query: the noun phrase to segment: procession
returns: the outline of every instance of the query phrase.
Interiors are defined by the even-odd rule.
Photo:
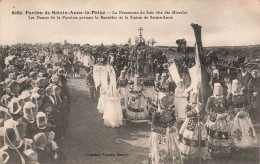
[[[89,45],[71,44],[66,41],[62,43],[30,44],[17,44],[10,46],[0,46],[1,63],[0,68],[1,75],[0,94],[1,98],[0,119],[0,163],[9,164],[46,163],[71,163],[69,155],[64,152],[64,145],[78,141],[68,139],[71,133],[73,123],[80,119],[91,119],[94,125],[96,120],[102,120],[102,126],[116,137],[120,137],[117,130],[125,130],[143,128],[150,132],[147,140],[149,152],[144,155],[148,158],[144,163],[155,164],[171,164],[232,163],[259,164],[260,86],[260,56],[250,56],[251,58],[236,55],[232,58],[220,58],[220,54],[213,50],[204,50],[202,43],[202,27],[197,24],[191,24],[190,28],[194,29],[195,47],[187,47],[185,39],[176,39],[177,48],[173,49],[157,48],[155,39],[147,40],[142,36],[145,31],[142,27],[138,28],[139,36],[134,43],[129,39],[126,45],[93,46]],[[77,136],[84,133],[84,128],[94,132],[100,130],[87,124],[74,126],[79,129]],[[77,87],[85,88],[88,96],[73,93],[78,91],[71,86],[80,81]],[[86,112],[95,113],[95,117],[78,118]],[[101,139],[105,131],[99,136],[94,136],[85,139],[90,141]],[[86,103],[81,112],[74,104]],[[88,161],[89,155],[83,163],[95,163]],[[122,163],[107,161],[102,163]],[[134,163],[130,160],[125,163]],[[72,149],[77,151],[77,146]]]

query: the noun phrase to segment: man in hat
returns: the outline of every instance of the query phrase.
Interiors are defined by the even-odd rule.
[[[38,162],[44,164],[46,164],[51,163],[52,159],[52,155],[50,151],[47,148],[46,150],[47,141],[47,137],[45,133],[41,132],[42,133],[37,133],[34,137],[35,144],[37,148],[36,150],[38,155]]]
[[[227,94],[227,89],[228,89],[226,85],[225,84],[224,78],[223,77],[219,75],[219,71],[216,69],[215,68],[212,72],[212,74],[211,79],[209,83],[210,83],[212,91],[214,88],[214,84],[216,83],[220,83],[223,89],[224,95],[225,97]]]
[[[251,72],[253,78],[251,79],[250,80],[248,85],[249,91],[251,98],[250,107],[251,105],[250,114],[249,112],[251,119],[252,117],[253,122],[260,123],[260,79],[258,70],[253,70],[252,73]]]
[[[70,110],[69,107],[70,100],[70,96],[69,89],[67,85],[67,79],[64,75],[64,70],[60,68],[58,71],[58,75],[61,83],[62,84],[58,86],[61,88],[61,95],[64,99],[65,97],[65,99],[64,103],[68,105],[66,106],[68,111]]]
[[[60,77],[61,81],[62,87],[66,86],[67,82],[67,79],[65,75],[64,76],[64,72],[65,74],[64,69],[60,68],[58,70],[58,76]]]
[[[11,81],[8,85],[8,93],[4,95],[1,99],[1,104],[6,107],[10,106],[9,105],[9,103],[13,97],[18,97],[18,93],[20,88],[19,85],[19,83],[15,81]]]
[[[78,59],[76,58],[74,62],[74,66],[73,64],[74,68],[74,75],[75,77],[79,77],[80,76],[79,71],[80,73],[80,67],[81,65]]]
[[[237,80],[242,84],[242,88],[243,92],[247,92],[248,90],[248,83],[250,80],[251,78],[252,80],[252,75],[249,73],[248,72],[246,68],[245,64],[241,64],[240,67],[241,74],[240,72],[237,76]]]
[[[154,59],[153,64],[153,72],[155,77],[158,72],[158,68],[157,70],[158,66],[158,60],[156,59]]]
[[[164,68],[162,64],[158,64],[156,69],[156,73],[160,73],[158,74],[162,75]]]
[[[65,73],[68,77],[71,73],[72,67],[72,64],[70,60],[66,57],[65,57],[62,62],[63,64],[63,66],[65,70]]]
[[[91,98],[94,102],[96,97],[97,97],[97,93],[94,80],[93,75],[93,67],[90,67],[90,72],[87,74],[86,79],[87,87],[88,85],[91,97]]]

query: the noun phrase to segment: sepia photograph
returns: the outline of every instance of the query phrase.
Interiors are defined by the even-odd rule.
[[[260,0],[108,0],[0,0],[0,164],[260,164]]]

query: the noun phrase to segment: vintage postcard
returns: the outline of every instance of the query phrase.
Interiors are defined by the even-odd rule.
[[[260,134],[260,0],[58,0],[0,0],[0,164],[54,163],[71,164],[222,164],[259,164]]]

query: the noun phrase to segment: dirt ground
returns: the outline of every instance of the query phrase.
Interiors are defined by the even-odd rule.
[[[120,163],[130,164],[137,163],[135,164],[147,163],[149,151],[148,139],[150,132],[150,125],[146,123],[142,124],[129,124],[116,128],[106,127],[103,123],[102,115],[98,113],[97,107],[97,102],[91,101],[89,97],[89,92],[84,79],[69,79],[69,84],[71,96],[71,112],[68,120],[69,124],[66,136],[61,145],[60,148],[67,156],[68,160],[67,164],[78,164],[82,163],[93,164],[103,163],[112,164],[122,164]]]

